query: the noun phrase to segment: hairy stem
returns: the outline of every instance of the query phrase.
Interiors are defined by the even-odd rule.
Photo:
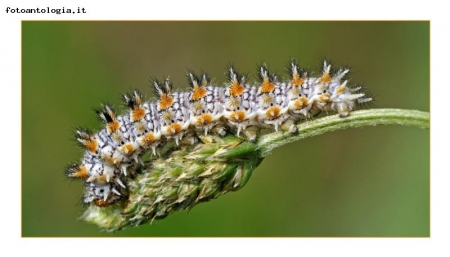
[[[262,156],[266,156],[268,154],[274,149],[288,143],[314,136],[337,130],[367,126],[384,125],[393,125],[412,126],[422,128],[429,128],[429,113],[415,110],[391,109],[371,109],[352,112],[350,116],[345,118],[341,118],[337,115],[333,115],[301,123],[297,125],[299,133],[293,135],[288,133],[272,133],[261,136],[256,144]]]

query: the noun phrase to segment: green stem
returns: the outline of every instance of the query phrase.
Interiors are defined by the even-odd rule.
[[[422,128],[429,128],[429,113],[415,110],[391,109],[371,109],[352,112],[350,116],[345,118],[341,118],[337,115],[333,115],[301,123],[297,125],[299,132],[295,134],[283,133],[272,133],[261,136],[257,142],[257,148],[259,149],[261,156],[265,156],[271,152],[274,149],[288,143],[314,136],[337,130],[367,126],[384,125],[395,125],[412,126]]]

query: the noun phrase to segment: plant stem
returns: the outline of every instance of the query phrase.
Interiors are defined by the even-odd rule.
[[[371,109],[352,112],[350,116],[345,118],[341,118],[337,115],[333,115],[301,123],[297,125],[299,131],[297,134],[281,133],[272,133],[261,136],[257,142],[257,148],[260,152],[261,156],[265,156],[268,154],[274,149],[288,143],[314,136],[337,130],[367,126],[384,125],[395,125],[410,126],[422,128],[429,128],[429,113],[415,110],[391,109]]]

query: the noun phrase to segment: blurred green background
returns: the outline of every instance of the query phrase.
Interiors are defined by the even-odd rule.
[[[361,83],[369,87],[376,97],[376,108],[402,108],[429,111],[429,22],[134,22],[63,22],[23,21],[22,29],[22,236],[420,236],[430,236],[429,130],[397,126],[381,126],[339,131],[308,139],[279,148],[258,167],[247,185],[241,190],[197,206],[189,212],[180,212],[152,224],[111,234],[99,231],[97,227],[78,221],[77,217],[84,211],[80,203],[83,187],[81,182],[67,180],[62,172],[68,163],[80,160],[82,153],[73,140],[73,130],[76,125],[99,130],[101,124],[91,110],[105,101],[120,106],[119,94],[137,88],[153,98],[148,82],[149,77],[169,75],[176,88],[183,91],[187,86],[185,73],[188,68],[207,71],[218,85],[224,83],[226,64],[233,63],[241,72],[248,72],[252,79],[256,77],[256,64],[266,62],[271,69],[285,75],[284,68],[293,56],[303,65],[319,73],[322,57],[329,57],[334,65],[349,65],[352,69],[350,84]]]

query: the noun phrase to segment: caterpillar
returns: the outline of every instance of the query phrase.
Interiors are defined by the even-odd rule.
[[[270,72],[266,64],[258,66],[258,85],[248,84],[247,76],[238,72],[232,65],[226,71],[227,81],[225,87],[212,85],[209,75],[205,73],[199,75],[190,70],[186,73],[191,92],[175,92],[169,78],[162,80],[152,79],[151,84],[158,99],[154,102],[145,101],[143,95],[137,90],[123,95],[123,103],[130,110],[122,115],[117,115],[116,111],[109,105],[104,104],[101,109],[94,110],[106,126],[96,134],[89,129],[77,128],[75,134],[76,141],[85,150],[81,163],[70,164],[65,173],[69,178],[80,179],[85,183],[83,202],[101,207],[105,207],[127,198],[127,179],[133,176],[131,167],[142,162],[142,156],[147,153],[157,155],[166,144],[173,142],[177,145],[197,143],[197,133],[205,134],[212,133],[222,136],[231,133],[250,141],[255,141],[262,130],[267,129],[286,131],[290,133],[298,133],[296,124],[307,119],[311,119],[322,113],[337,113],[344,119],[355,109],[373,101],[372,97],[365,92],[361,86],[349,87],[344,79],[349,72],[349,68],[340,68],[333,72],[328,61],[324,60],[320,76],[311,76],[307,70],[300,67],[296,59],[291,59],[287,68],[289,79],[285,81],[280,80],[278,76]]]

